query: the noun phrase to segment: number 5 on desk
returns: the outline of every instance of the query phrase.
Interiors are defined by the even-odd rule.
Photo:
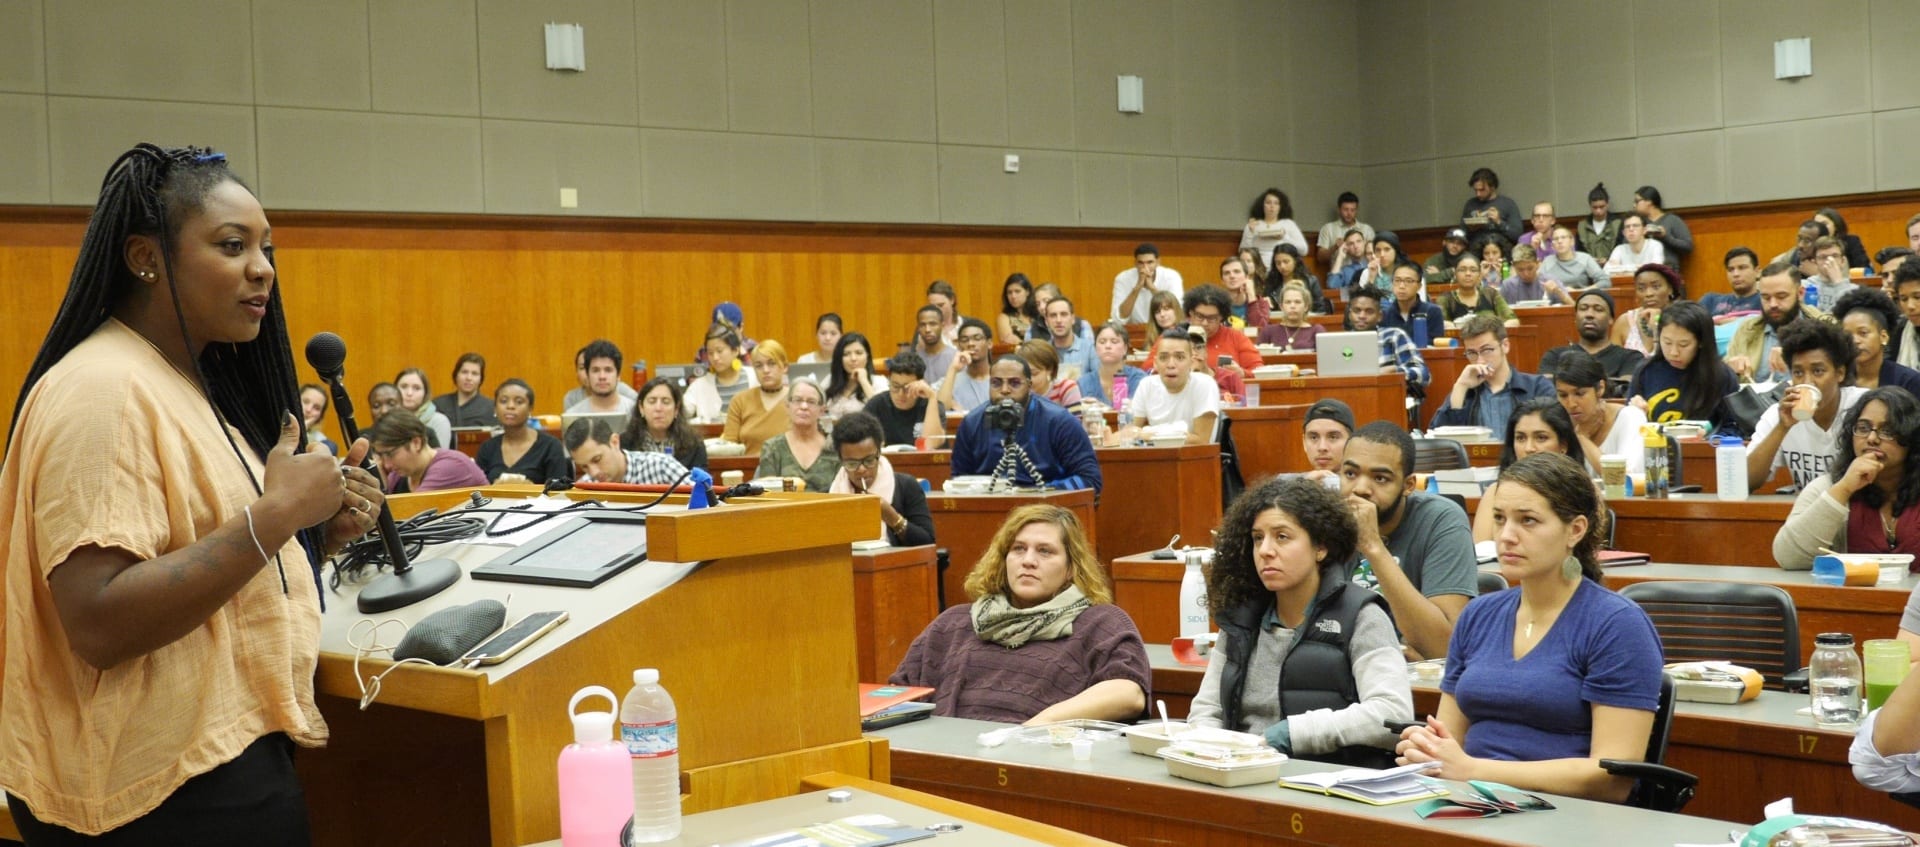
[[[999,786],[1004,787],[1009,784],[1009,778],[1006,768],[1002,767],[997,769],[997,777],[996,781]]]

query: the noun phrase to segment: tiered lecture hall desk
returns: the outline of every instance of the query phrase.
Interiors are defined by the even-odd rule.
[[[1735,705],[1677,702],[1665,763],[1702,778],[1697,795],[1684,810],[1685,815],[1753,822],[1763,818],[1762,805],[1783,797],[1794,796],[1796,811],[1813,814],[1836,814],[1886,822],[1910,830],[1920,829],[1920,811],[1862,786],[1853,779],[1847,756],[1853,730],[1817,728],[1808,716],[1797,711],[1808,706],[1808,696],[1764,689],[1757,700]],[[1147,649],[1154,668],[1155,697],[1167,702],[1170,716],[1185,714],[1205,672],[1204,666],[1187,666],[1174,659],[1168,645],[1150,643]],[[1414,683],[1415,715],[1432,715],[1439,706],[1438,681]],[[895,738],[895,782],[930,790],[913,780],[901,761],[902,740]],[[1647,844],[1692,840],[1620,838],[1618,843]],[[977,798],[951,793],[957,799],[982,802]]]
[[[805,775],[830,771],[886,779],[886,751],[862,737],[858,724],[855,574],[849,563],[849,544],[875,534],[879,511],[874,498],[795,494],[748,498],[712,510],[654,512],[647,523],[650,559],[589,590],[476,580],[466,577],[429,601],[366,617],[355,609],[353,588],[327,593],[317,687],[332,736],[328,747],[298,756],[318,844],[523,844],[558,837],[555,758],[572,737],[566,701],[580,687],[599,684],[623,694],[636,667],[658,667],[679,708],[685,809],[696,812],[793,794]],[[567,609],[570,620],[505,663],[473,671],[407,665],[386,676],[375,703],[361,712],[349,630],[365,617],[414,623],[439,608],[510,596],[509,621],[539,610]],[[392,497],[396,517],[459,506],[471,489]],[[679,581],[642,601],[633,592],[662,567],[699,562]],[[499,547],[451,545],[439,549],[468,569],[498,556]],[[495,499],[532,496],[531,486],[479,488]],[[636,496],[574,490],[569,497],[634,502]],[[357,670],[368,677],[391,667],[384,659],[365,659]],[[387,627],[380,640],[398,642],[397,627]]]
[[[956,830],[941,832],[933,842],[945,847],[982,847],[1004,845],[1062,845],[1066,847],[1098,847],[1112,842],[917,791],[836,773],[812,774],[801,781],[802,794],[685,816],[681,836],[670,843],[691,845],[757,843],[772,835],[851,816],[882,815],[912,828],[957,824]],[[827,797],[837,789],[852,793],[847,802],[833,803]],[[561,847],[557,839],[529,847]]]
[[[989,748],[977,744],[977,734],[1004,724],[938,717],[877,732],[891,744],[894,784],[1132,845],[1414,845],[1553,845],[1557,847],[1616,847],[1623,844],[1727,843],[1728,833],[1746,826],[1705,817],[1657,813],[1603,803],[1554,797],[1555,811],[1468,820],[1420,820],[1410,803],[1382,807],[1264,784],[1222,789],[1169,776],[1161,759],[1131,753],[1124,740],[1097,740],[1091,762],[1075,763],[1066,747],[1015,742]],[[1338,767],[1296,759],[1283,765],[1283,775],[1332,770]],[[1455,783],[1454,792],[1469,790]]]

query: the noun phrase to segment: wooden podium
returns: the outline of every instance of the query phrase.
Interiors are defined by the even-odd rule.
[[[469,577],[417,606],[365,617],[356,612],[352,588],[328,594],[317,686],[332,736],[328,747],[298,754],[317,844],[524,844],[558,837],[556,758],[572,737],[566,702],[581,686],[602,685],[623,696],[635,667],[657,667],[678,708],[684,811],[691,813],[792,794],[806,775],[829,771],[886,781],[886,745],[862,739],[858,722],[852,541],[872,535],[879,513],[875,498],[794,494],[746,498],[709,510],[652,513],[648,521],[649,561],[588,590],[473,580]],[[363,712],[346,631],[363,618],[415,621],[440,608],[509,595],[508,622],[535,611],[566,608],[572,620],[504,664],[472,671],[405,665],[386,677],[374,706]],[[678,581],[643,601],[630,594],[651,563],[701,563]],[[396,518],[463,503],[471,489],[392,497]],[[501,551],[476,546],[455,557],[468,570]],[[499,498],[531,497],[536,489],[505,485],[478,491]],[[392,666],[384,660],[362,659],[359,672],[368,678]],[[575,491],[576,498],[635,501],[635,496]],[[398,640],[395,627],[381,633],[388,645]]]

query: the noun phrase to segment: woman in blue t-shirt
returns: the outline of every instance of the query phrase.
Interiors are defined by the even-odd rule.
[[[1402,763],[1438,761],[1442,778],[1491,780],[1524,789],[1616,802],[1626,799],[1633,782],[1602,771],[1598,759],[1644,759],[1661,688],[1662,647],[1650,619],[1636,604],[1603,587],[1596,559],[1598,496],[1584,469],[1563,454],[1541,453],[1519,460],[1505,470],[1491,493],[1501,574],[1518,588],[1481,596],[1468,604],[1454,626],[1437,717],[1405,731],[1396,749]]]

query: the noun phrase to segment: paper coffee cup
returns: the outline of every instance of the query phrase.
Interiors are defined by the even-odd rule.
[[[1799,385],[1800,399],[1794,404],[1793,416],[1796,421],[1805,421],[1810,419],[1821,401],[1820,391],[1815,387],[1809,384]]]

